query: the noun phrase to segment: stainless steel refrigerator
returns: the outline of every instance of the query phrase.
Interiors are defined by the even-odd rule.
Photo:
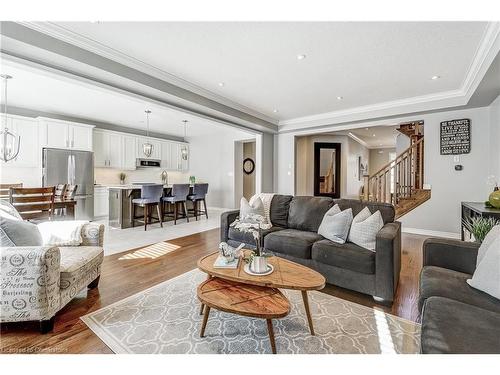
[[[54,186],[58,184],[78,184],[75,197],[77,201],[75,208],[75,220],[93,220],[94,216],[94,156],[93,152],[43,148],[42,175],[42,186]]]

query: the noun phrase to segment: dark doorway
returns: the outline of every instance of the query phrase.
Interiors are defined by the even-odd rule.
[[[314,196],[326,196],[334,198],[340,198],[340,182],[341,160],[341,143],[314,143]]]

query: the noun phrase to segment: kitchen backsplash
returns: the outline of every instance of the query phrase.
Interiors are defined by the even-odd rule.
[[[124,172],[126,175],[125,183],[144,182],[161,182],[161,174],[164,169],[153,168],[149,168],[133,170],[128,170],[124,171],[118,169],[102,168],[95,168],[94,175],[95,183],[105,185],[115,185],[120,183],[119,174],[120,172]],[[174,171],[167,171],[168,175],[168,184],[177,183],[188,183],[190,174]]]

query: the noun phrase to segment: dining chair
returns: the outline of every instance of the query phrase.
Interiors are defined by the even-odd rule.
[[[75,198],[76,192],[78,188],[78,185],[67,184],[63,196],[62,194],[62,199],[65,200],[72,200]]]
[[[15,188],[11,187],[9,191],[9,200],[19,213],[23,220],[36,221],[43,221],[43,219],[52,220],[54,212],[54,206],[55,186],[50,187],[32,188]]]
[[[186,218],[187,222],[189,222],[188,212],[186,204],[187,200],[190,190],[190,184],[173,184],[172,188],[171,195],[163,198],[163,203],[173,204],[173,212],[167,212],[163,210],[164,214],[168,217],[174,217],[174,224],[175,226],[177,221],[179,212],[178,207],[179,204],[182,204],[183,208],[183,216],[180,218]]]
[[[0,199],[4,199],[9,200],[10,188],[21,188],[23,187],[23,183],[17,183],[15,184],[0,184]]]
[[[67,185],[68,184],[59,184],[55,186],[55,195],[54,199],[55,201],[63,199]],[[64,211],[64,209],[59,208],[55,208],[54,213],[54,214],[58,216],[63,215]]]
[[[147,225],[152,223],[151,218],[151,210],[155,205],[157,209],[158,221],[160,222],[160,226],[163,227],[163,222],[162,214],[160,209],[160,205],[163,194],[163,184],[148,184],[141,186],[141,198],[132,199],[132,226],[135,227],[135,221],[144,222],[144,230],[147,231]],[[140,220],[141,217],[136,216],[136,207],[143,207],[143,220]]]
[[[206,195],[208,192],[208,183],[204,183],[202,184],[195,184],[193,188],[193,194],[188,195],[187,199],[193,203],[193,210],[196,221],[199,214],[204,214],[208,220],[208,213],[206,203]],[[203,210],[200,209],[199,206],[202,201],[205,209]]]

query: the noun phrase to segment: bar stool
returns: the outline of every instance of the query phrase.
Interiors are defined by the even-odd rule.
[[[136,215],[136,207],[138,206],[143,208],[144,212],[144,229],[146,232],[148,221],[151,225],[151,209],[154,205],[157,208],[158,220],[160,223],[161,227],[163,227],[162,220],[162,216],[160,210],[160,203],[163,193],[163,184],[150,184],[146,185],[141,185],[141,198],[136,198],[132,200],[132,226],[135,227],[135,221],[143,222]]]
[[[63,200],[66,191],[67,185],[68,184],[59,184],[55,186],[55,194],[54,198],[56,201],[59,200]],[[56,209],[54,210],[54,214],[58,216],[62,216],[65,213],[63,208],[59,208],[61,209]]]
[[[174,225],[176,225],[176,221],[178,217],[178,204],[182,203],[184,214],[181,218],[186,218],[188,223],[189,220],[186,203],[190,188],[190,184],[173,184],[171,196],[163,197],[163,203],[168,203],[174,205],[174,209],[173,213],[163,211],[168,215],[173,214],[174,221]]]
[[[195,184],[193,188],[193,194],[188,195],[187,199],[193,203],[193,210],[196,221],[199,214],[205,214],[208,220],[208,214],[206,204],[206,195],[208,191],[208,183],[204,183],[202,184]],[[200,210],[199,207],[200,202],[203,202],[204,210]]]

